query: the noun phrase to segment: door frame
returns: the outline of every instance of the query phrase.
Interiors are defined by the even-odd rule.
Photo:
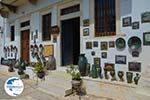
[[[22,32],[24,31],[28,31],[29,36],[28,41],[29,39],[29,48],[28,52],[29,52],[28,60],[30,63],[30,29],[24,29],[26,30],[21,30],[20,33],[20,58],[22,58]]]

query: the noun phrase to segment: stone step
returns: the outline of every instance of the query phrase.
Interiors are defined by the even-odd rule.
[[[66,70],[60,71],[62,70],[55,70],[53,71],[48,71],[46,77],[45,75],[45,80],[41,81],[42,80],[38,79],[38,88],[43,91],[44,91],[53,95],[61,96],[65,96],[65,91],[69,89],[70,87],[71,89],[71,79],[70,75],[69,75],[64,71]],[[26,69],[26,73],[30,75],[30,79],[35,80],[33,81],[37,81],[37,78],[34,72],[33,74],[33,68],[29,67]]]

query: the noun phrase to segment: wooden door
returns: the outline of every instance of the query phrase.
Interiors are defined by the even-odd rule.
[[[21,58],[25,61],[29,62],[29,30],[24,30],[26,31],[22,31],[21,34]]]

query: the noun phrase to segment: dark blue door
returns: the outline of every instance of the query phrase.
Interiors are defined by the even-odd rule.
[[[80,52],[80,18],[72,18],[74,19],[63,20],[61,23],[61,41],[62,45],[61,43],[62,53],[61,51],[62,55],[62,64],[63,66],[73,64],[77,65],[78,61],[78,59]]]

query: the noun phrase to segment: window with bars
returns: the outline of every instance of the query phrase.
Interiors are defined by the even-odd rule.
[[[116,34],[116,24],[115,9],[115,0],[95,0],[95,35],[96,37],[101,36],[112,36]]]
[[[13,26],[15,25],[11,26],[10,30],[11,36],[10,35],[10,40],[13,41],[15,40],[15,26]]]
[[[42,40],[44,41],[51,40],[51,34],[49,28],[50,30],[51,24],[51,13],[49,13],[47,14],[42,16]]]

